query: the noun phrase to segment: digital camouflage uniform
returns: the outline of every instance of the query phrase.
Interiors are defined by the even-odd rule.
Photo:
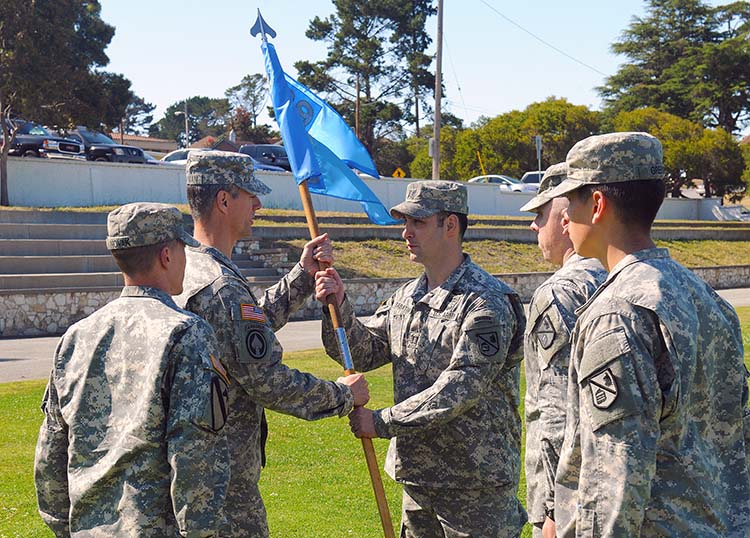
[[[750,524],[750,479],[748,475],[748,390],[739,323],[735,311],[704,282],[670,258],[666,249],[650,248],[628,254],[613,267],[607,280],[581,309],[572,339],[568,389],[568,411],[565,436],[555,483],[555,511],[557,536],[670,537],[747,537]],[[551,194],[567,194],[582,185],[660,179],[663,173],[661,145],[655,138],[644,133],[617,133],[591,137],[575,145],[568,154],[568,177]]]
[[[529,317],[526,329],[524,350],[526,386],[525,404],[526,436],[525,466],[527,490],[527,508],[534,538],[541,538],[543,524],[547,514],[554,518],[554,480],[565,428],[567,382],[570,348],[570,336],[576,321],[575,310],[584,304],[607,276],[599,261],[574,254],[557,271],[536,290],[529,306]],[[522,207],[521,211],[538,213],[554,199],[548,194],[567,177],[567,163],[561,162],[550,166],[545,172],[535,196]],[[548,215],[544,226],[562,226],[562,222],[551,222],[552,215]]]
[[[576,321],[575,311],[587,301],[606,277],[606,273],[597,260],[574,255],[535,291],[530,304],[524,348],[526,387],[525,402],[526,438],[525,463],[529,522],[536,526],[534,532],[540,536],[540,527],[545,519],[545,509],[553,509],[555,473],[563,440],[565,427],[567,383],[570,351],[570,337]]]
[[[119,298],[73,326],[63,335],[55,353],[53,367],[42,405],[45,416],[38,439],[35,462],[35,479],[39,509],[44,522],[60,537],[119,537],[216,536],[229,477],[228,449],[222,429],[226,418],[226,375],[217,360],[214,336],[209,324],[193,314],[179,309],[168,294],[153,287],[126,286]],[[132,204],[110,214],[108,245],[126,248],[161,242],[153,236],[156,218],[177,228],[182,216],[173,207],[165,217],[162,204]],[[128,219],[120,236],[112,233],[113,215]],[[181,227],[170,237],[189,241]]]
[[[269,535],[265,510],[258,487],[262,457],[261,424],[264,420],[263,407],[308,420],[347,415],[353,407],[353,395],[347,386],[289,368],[281,363],[283,350],[274,333],[286,324],[290,315],[302,306],[313,290],[314,280],[298,264],[278,283],[266,291],[260,300],[255,298],[247,281],[234,263],[214,247],[187,248],[187,264],[183,293],[175,298],[178,304],[206,319],[215,330],[219,349],[230,378],[228,423],[225,429],[228,437],[231,463],[231,475],[221,536],[246,537],[263,537]],[[241,161],[222,152],[200,152],[188,162],[188,184],[235,183],[252,193],[270,192],[265,185],[253,177],[250,159]]]
[[[520,468],[519,367],[525,318],[520,300],[512,289],[476,266],[467,255],[442,285],[428,292],[425,274],[399,288],[365,324],[357,320],[347,299],[340,305],[355,369],[367,372],[392,362],[395,406],[375,411],[374,417],[377,436],[391,439],[385,467],[388,475],[404,486],[402,513],[402,536],[411,538],[462,537],[517,537],[527,517],[516,497]],[[432,189],[438,183],[448,190],[455,182],[419,182],[409,185],[406,202],[392,209],[419,215],[419,208],[436,201],[435,207],[446,209],[439,196],[459,196],[455,192]],[[324,308],[323,339],[328,355],[341,360],[330,318]],[[463,187],[463,209],[466,214],[466,191]]]
[[[568,396],[569,414],[556,482],[555,511],[558,536],[747,537],[750,520],[750,481],[748,474],[743,413],[747,413],[747,390],[740,326],[734,310],[694,274],[672,260],[665,249],[647,249],[628,256],[615,267],[605,283],[581,311],[573,339]]]

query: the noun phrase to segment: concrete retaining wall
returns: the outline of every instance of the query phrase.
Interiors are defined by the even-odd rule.
[[[22,158],[10,157],[8,162],[10,203],[15,206],[48,207],[113,205],[137,201],[150,201],[168,203],[186,203],[184,168],[168,165],[145,165]],[[529,216],[519,210],[533,195],[501,192],[494,184],[470,184],[469,189],[469,204],[472,214],[489,215]],[[262,199],[266,207],[302,210],[297,187],[290,174],[264,171],[256,174],[272,188],[273,192]],[[688,200],[684,199],[667,199],[657,215],[657,219],[686,220],[715,220],[710,210],[719,203],[719,199]],[[403,200],[409,180],[397,179],[363,180],[388,208]],[[324,196],[312,195],[314,206],[320,211],[363,212],[359,203]]]
[[[120,288],[104,288],[95,290],[67,289],[31,290],[0,290],[0,337],[45,336],[61,334],[72,324],[119,296]],[[400,286],[410,279],[351,279],[346,281],[348,295],[358,315],[369,315]],[[750,266],[734,266],[730,267],[710,267],[694,269],[697,274],[716,289],[750,287]],[[525,302],[529,301],[535,290],[551,273],[523,273],[497,275],[516,290]],[[302,309],[293,316],[293,320],[320,319],[321,305],[311,298]],[[269,281],[251,284],[256,296],[261,296],[264,289],[274,283]]]

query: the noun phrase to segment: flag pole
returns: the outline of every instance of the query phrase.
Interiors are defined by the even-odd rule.
[[[388,505],[373,444],[371,439],[362,437],[361,440],[381,522],[385,538],[395,538]],[[326,297],[326,301],[342,355],[346,376],[355,373],[346,335],[335,293]],[[311,238],[319,237],[320,233],[307,179],[298,182],[298,187],[306,218]],[[276,38],[276,32],[264,21],[258,9],[258,17],[250,31],[252,36],[260,35],[265,47],[269,47],[266,35]],[[270,81],[274,69],[267,66]],[[283,123],[277,115],[283,136],[284,132]],[[292,167],[296,177],[297,171],[293,163]],[[325,269],[325,264],[321,264],[321,269]],[[274,108],[279,112],[274,101]],[[288,152],[294,148],[287,147]]]
[[[373,444],[370,438],[362,437],[361,440],[381,522],[385,538],[395,538],[389,508],[386,497]],[[331,318],[334,329],[336,331],[345,365],[344,375],[350,375],[356,373],[353,366],[338,304],[335,294],[331,294],[326,297],[326,302]],[[320,233],[318,223],[307,182],[303,181],[298,187],[307,223],[311,238],[319,237]]]

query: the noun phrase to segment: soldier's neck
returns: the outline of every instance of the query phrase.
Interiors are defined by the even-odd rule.
[[[220,226],[216,226],[200,221],[196,221],[194,229],[193,236],[203,245],[215,248],[224,254],[227,258],[231,259],[233,249],[236,243],[234,236],[228,231],[226,227]]]
[[[463,253],[459,246],[458,251],[451,251],[441,258],[437,260],[433,260],[424,264],[425,274],[427,278],[427,284],[428,292],[442,285],[463,261],[464,259]]]

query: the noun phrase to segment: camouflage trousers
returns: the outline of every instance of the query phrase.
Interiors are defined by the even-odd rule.
[[[527,519],[526,513],[516,496],[516,487],[508,487],[472,489],[456,489],[434,488],[404,485],[403,492],[401,538],[509,538],[518,536]]]
[[[243,488],[241,498],[237,497],[233,500],[228,498],[224,508],[224,519],[219,536],[237,538],[269,538],[269,532],[265,507],[260,494],[257,483],[252,483]]]

